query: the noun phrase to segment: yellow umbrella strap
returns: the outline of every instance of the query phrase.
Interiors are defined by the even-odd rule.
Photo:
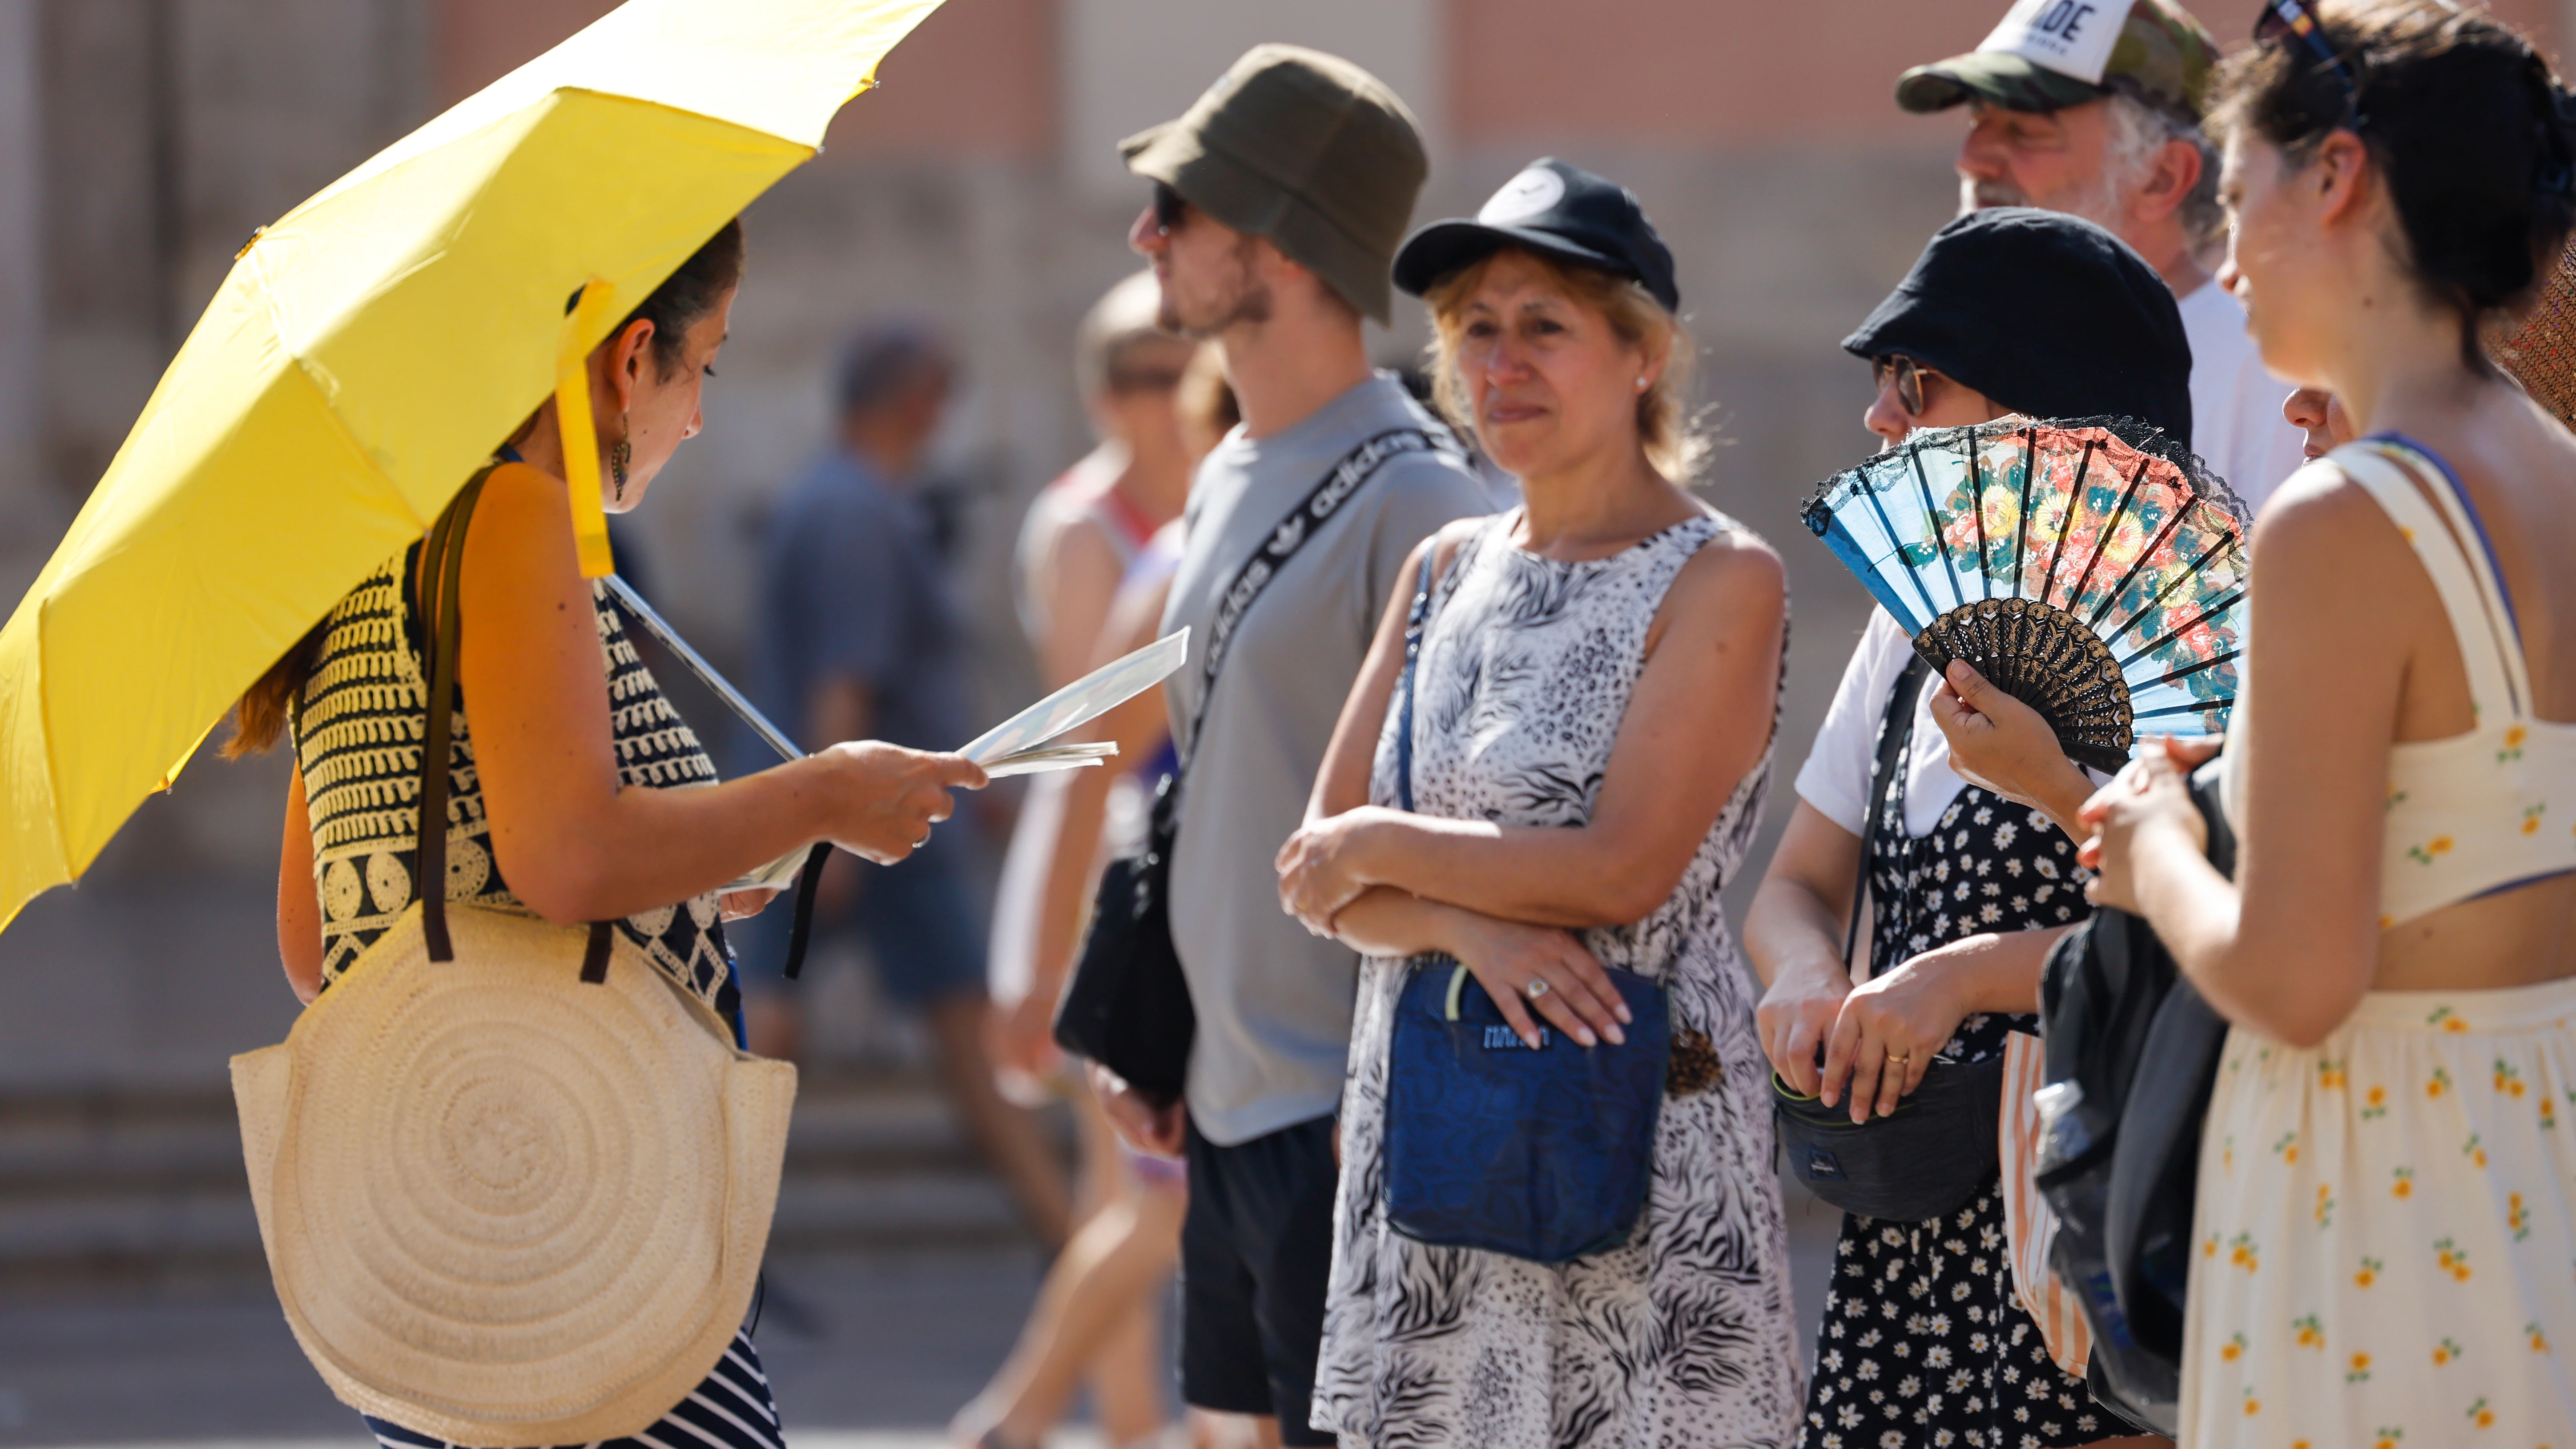
[[[593,276],[583,288],[576,306],[563,323],[559,341],[556,395],[565,466],[581,574],[587,578],[604,578],[615,572],[602,501],[595,427],[588,382],[586,338],[602,338],[610,325],[613,289],[607,281]]]

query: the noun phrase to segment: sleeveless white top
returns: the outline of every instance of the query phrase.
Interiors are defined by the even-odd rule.
[[[2410,543],[2441,596],[2468,676],[2476,722],[2468,732],[2445,739],[2396,743],[2392,750],[2381,876],[2381,927],[2388,928],[2445,906],[2554,874],[2576,871],[2576,725],[2537,719],[2519,629],[2482,523],[2459,480],[2435,454],[2401,438],[2380,437],[2346,444],[2309,467],[2332,465],[2370,494]],[[2230,814],[2237,814],[2230,771]]]

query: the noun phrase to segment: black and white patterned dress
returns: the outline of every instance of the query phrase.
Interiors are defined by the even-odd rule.
[[[2085,1444],[2125,1430],[2099,1413],[2083,1383],[2055,1367],[2037,1325],[2016,1299],[1998,1177],[1971,1205],[1948,1217],[1905,1224],[1846,1214],[1829,1285],[1804,1433],[1803,1449],[2038,1449]],[[2089,914],[2073,845],[2045,814],[1968,786],[1953,798],[1927,836],[1906,834],[1906,769],[1881,784],[1868,838],[1874,977],[1935,946],[1976,934],[2065,925]],[[1942,1053],[1963,1062],[2000,1057],[2010,1030],[2035,1031],[2034,1017],[1978,1013],[1964,1019]]]
[[[1408,963],[1374,957],[1363,964],[1342,1122],[1343,1167],[1335,1216],[1335,1251],[1312,1421],[1350,1445],[1554,1449],[1558,1446],[1781,1446],[1795,1434],[1801,1387],[1766,1072],[1753,1021],[1753,996],[1718,897],[1752,840],[1771,774],[1768,750],[1725,805],[1668,901],[1638,923],[1581,933],[1601,962],[1669,981],[1677,1058],[1698,1061],[1698,1073],[1679,1072],[1661,1111],[1646,1220],[1630,1245],[1556,1267],[1398,1236],[1384,1222],[1383,1123],[1391,1021]],[[1579,825],[1590,817],[1662,597],[1685,562],[1732,522],[1696,517],[1606,560],[1549,562],[1510,545],[1517,511],[1488,520],[1460,549],[1439,586],[1418,662],[1413,789],[1420,813],[1533,826]],[[1372,800],[1394,801],[1393,710],[1373,769]]]
[[[313,833],[316,888],[321,907],[325,989],[394,924],[415,895],[419,791],[429,695],[410,579],[421,549],[415,544],[361,583],[326,617],[322,653],[293,707],[293,736]],[[713,784],[718,777],[711,760],[642,662],[603,583],[592,583],[594,610],[607,673],[611,724],[621,786],[654,788]],[[590,1449],[782,1449],[783,1438],[766,1373],[748,1330],[741,1330],[699,1388],[646,1431]],[[618,928],[673,980],[730,1018],[736,993],[714,893],[620,920]],[[446,899],[526,913],[502,878],[492,851],[466,707],[460,699],[451,720]],[[371,1415],[361,1415],[382,1449],[456,1449],[445,1443]]]
[[[326,988],[402,915],[413,899],[422,744],[426,737],[428,688],[422,661],[422,634],[405,584],[419,550],[416,545],[388,562],[348,595],[326,619],[322,652],[293,709],[295,751],[307,794],[324,945],[323,982]],[[612,728],[621,786],[657,788],[714,784],[715,765],[642,662],[604,585],[592,582],[598,632],[607,669]],[[467,709],[461,701],[454,714],[450,747],[446,899],[523,913],[493,859]],[[622,932],[676,982],[729,1015],[730,962],[713,893],[621,920]]]

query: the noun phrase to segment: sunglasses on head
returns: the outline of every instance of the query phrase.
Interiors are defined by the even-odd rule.
[[[1151,208],[1158,230],[1168,235],[1178,230],[1186,222],[1190,204],[1166,183],[1158,181],[1153,184]]]
[[[1871,359],[1874,386],[1884,391],[1892,376],[1899,405],[1910,416],[1919,416],[1925,408],[1922,381],[1925,377],[1941,376],[1936,370],[1922,365],[1910,357],[1900,354],[1887,354]]]
[[[2322,31],[2312,0],[2264,0],[2254,25],[2253,36],[2258,44],[2277,42],[2304,52],[2337,81],[2343,97],[2344,113],[2338,124],[2346,128],[2358,124],[2358,82]]]

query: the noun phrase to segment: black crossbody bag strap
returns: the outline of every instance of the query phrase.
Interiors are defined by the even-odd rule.
[[[1871,844],[1882,812],[1881,781],[1892,777],[1899,781],[1895,807],[1901,819],[1904,801],[1903,771],[1913,733],[1917,698],[1930,667],[1919,654],[1911,653],[1897,679],[1879,728],[1877,749],[1869,778],[1857,874],[1843,957],[1848,970],[1857,945],[1862,913],[1869,891]]]
[[[430,532],[421,554],[420,571],[430,667],[415,857],[416,892],[421,900],[423,933],[429,959],[438,963],[454,960],[446,910],[446,835],[450,756],[461,630],[460,580],[469,521],[490,470],[476,473]],[[591,923],[580,978],[593,984],[604,982],[612,943],[610,922]]]
[[[1464,451],[1448,431],[1407,427],[1385,430],[1362,441],[1331,466],[1241,566],[1220,597],[1200,671],[1200,695],[1191,717],[1187,743],[1176,773],[1185,778],[1189,760],[1194,757],[1222,663],[1240,622],[1267,586],[1303,546],[1383,463],[1400,454],[1427,451],[1463,456]]]

